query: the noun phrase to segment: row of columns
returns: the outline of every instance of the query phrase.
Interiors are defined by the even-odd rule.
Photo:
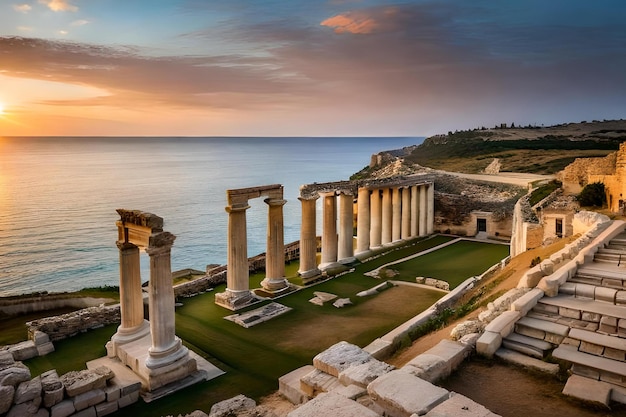
[[[300,197],[302,208],[302,219],[300,245],[300,268],[299,273],[304,279],[318,275],[322,271],[335,265],[349,263],[355,259],[355,255],[366,255],[369,251],[404,240],[433,233],[434,223],[434,187],[432,183],[379,188],[367,187],[360,187],[357,192],[357,239],[356,250],[353,246],[353,207],[354,195],[348,191],[331,191],[321,192],[309,198]],[[316,257],[316,200],[321,197],[323,210],[321,261],[317,266]],[[337,218],[340,224],[337,228]]]

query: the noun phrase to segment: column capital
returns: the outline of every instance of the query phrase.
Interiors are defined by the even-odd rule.
[[[227,206],[225,207],[225,211],[230,214],[230,213],[235,212],[239,212],[247,210],[249,207],[250,209],[250,205],[246,204],[244,205],[235,205]]]
[[[336,196],[336,191],[334,190],[332,191],[328,191],[318,192],[318,194],[322,197],[332,197]]]
[[[129,242],[121,241],[117,241],[116,244],[119,250],[121,251],[138,248],[138,246]]]
[[[299,196],[298,199],[299,200],[302,202],[310,201],[314,201],[318,200],[320,196],[317,194],[313,194],[315,195],[305,196]]]
[[[162,232],[155,234],[151,235],[149,241],[149,247],[145,250],[150,256],[165,252],[170,250],[176,237],[169,232]]]
[[[264,202],[270,206],[282,206],[286,204],[287,202],[288,201],[283,199],[277,198],[268,198],[264,199]]]

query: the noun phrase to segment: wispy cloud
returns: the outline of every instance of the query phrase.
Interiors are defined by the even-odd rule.
[[[381,30],[390,30],[393,26],[394,18],[398,11],[397,7],[389,7],[389,8],[369,10],[370,11],[354,11],[341,14],[326,19],[320,23],[320,25],[334,28],[335,33],[369,34]]]
[[[72,4],[67,0],[39,0],[39,3],[45,5],[53,11],[58,12],[66,11],[75,12],[79,11],[78,7]]]
[[[14,10],[21,13],[27,13],[32,10],[32,7],[30,5],[26,4],[14,4],[13,7]]]
[[[74,27],[82,26],[86,25],[90,23],[88,20],[80,19],[82,20],[78,20],[71,22],[71,26],[76,26]]]

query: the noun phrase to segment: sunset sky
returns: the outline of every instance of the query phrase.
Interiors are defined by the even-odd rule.
[[[377,0],[245,0],[0,0],[0,136],[30,135],[269,136],[422,136],[502,123],[548,125],[572,121],[626,118],[626,0],[413,0],[396,2]]]

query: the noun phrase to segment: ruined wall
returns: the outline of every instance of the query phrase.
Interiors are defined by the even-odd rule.
[[[120,309],[118,304],[113,306],[105,306],[91,307],[58,316],[49,317],[36,320],[26,323],[28,331],[29,339],[34,340],[36,331],[40,331],[47,334],[52,342],[67,338],[89,330],[121,322]]]
[[[598,175],[600,176],[611,175],[615,173],[617,153],[611,153],[605,157],[595,158],[578,158],[564,169],[557,174],[557,179],[562,182],[564,191],[571,194],[578,194],[586,184],[596,182],[588,177],[591,175]]]

